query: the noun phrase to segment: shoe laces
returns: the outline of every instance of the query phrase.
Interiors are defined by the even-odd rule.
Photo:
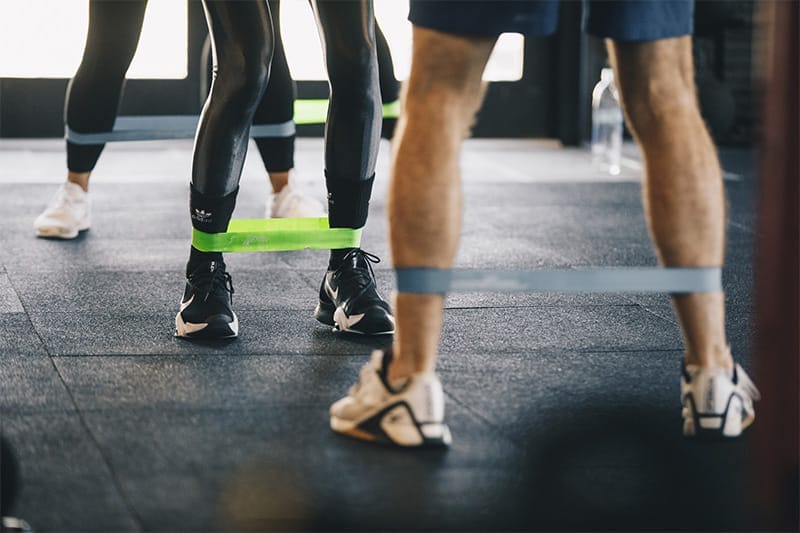
[[[381,262],[380,258],[359,248],[354,248],[345,255],[342,260],[342,264],[337,270],[339,273],[340,284],[351,283],[359,289],[353,299],[356,299],[369,289],[375,285],[375,278],[372,263],[376,264]],[[355,258],[356,268],[350,268],[350,261]],[[363,259],[367,268],[359,265],[359,259]]]
[[[202,300],[207,301],[210,295],[221,290],[229,293],[232,301],[232,295],[235,293],[230,274],[225,271],[223,266],[221,269],[216,261],[212,261],[209,266],[208,270],[196,271],[187,279],[187,283],[197,292],[206,294]]]

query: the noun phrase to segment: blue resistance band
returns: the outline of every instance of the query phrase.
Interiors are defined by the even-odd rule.
[[[450,292],[546,292],[569,293],[590,292],[594,293],[623,292],[641,292],[678,294],[722,291],[721,268],[679,268],[632,267],[628,268],[604,268],[533,270],[477,269],[396,268],[397,290],[404,293],[431,294],[444,294]]]

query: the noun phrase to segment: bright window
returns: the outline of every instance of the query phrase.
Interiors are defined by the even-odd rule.
[[[69,78],[74,74],[81,60],[88,24],[88,0],[0,0],[0,77],[43,78]],[[187,76],[187,0],[149,0],[138,49],[128,73],[128,78],[154,78],[181,79]],[[313,14],[307,0],[283,0],[281,6],[283,37],[292,74],[298,80],[325,79],[325,69]],[[411,27],[407,20],[408,0],[375,0],[376,15],[392,50],[397,79],[407,78],[411,57]],[[484,75],[486,80],[517,80],[522,76],[523,53],[523,38],[515,33],[501,36]]]
[[[314,17],[306,0],[282,0],[281,9],[281,22],[286,52],[292,75],[296,79],[326,79],[325,70],[320,46],[313,46],[310,39],[319,44]],[[411,59],[411,24],[407,21],[408,7],[408,0],[375,0],[375,9],[379,24],[391,48],[395,70],[395,74],[398,79],[405,79],[409,71]],[[524,38],[517,34],[505,34],[499,39],[484,75],[485,80],[519,80],[522,74]]]
[[[88,0],[0,0],[0,77],[37,78],[69,78],[73,76],[81,60],[88,26]],[[187,76],[187,0],[151,0],[148,4],[143,28],[137,51],[128,73],[129,78],[154,78],[181,79]]]

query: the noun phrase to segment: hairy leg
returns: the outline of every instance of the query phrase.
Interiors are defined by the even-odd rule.
[[[388,206],[393,264],[398,267],[450,267],[456,255],[461,223],[461,199],[459,161],[460,148],[482,100],[483,94],[481,76],[496,39],[460,37],[414,26],[412,69],[403,94],[404,112],[398,122],[392,165],[392,179]],[[397,326],[394,343],[394,359],[389,371],[390,380],[400,378],[415,372],[434,370],[443,316],[443,296],[401,293],[396,296],[395,309]]]
[[[643,152],[645,163],[644,205],[651,234],[661,263],[668,266],[685,267],[720,267],[724,261],[725,203],[721,170],[712,141],[701,118],[695,90],[690,36],[647,42],[623,43],[609,41],[608,46],[629,125]],[[687,363],[707,367],[732,367],[732,361],[725,337],[724,292],[675,295],[673,301],[685,338]]]

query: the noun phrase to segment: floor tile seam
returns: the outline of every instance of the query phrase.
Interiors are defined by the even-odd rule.
[[[189,358],[195,359],[202,358],[259,358],[282,357],[290,358],[302,357],[306,358],[321,357],[333,357],[337,358],[346,357],[367,357],[370,351],[376,348],[369,347],[365,347],[365,349],[357,352],[342,352],[334,354],[326,353],[290,352],[264,353],[255,352],[237,353],[127,353],[56,353],[50,356],[52,360],[83,358],[89,359],[100,358]]]
[[[23,272],[14,272],[24,277],[32,278],[40,274],[45,273],[74,274],[74,273],[97,274],[152,274],[156,273],[161,274],[173,274],[181,280],[185,278],[185,271],[169,267],[146,269],[134,269],[130,270],[111,267],[107,268],[95,268],[96,265],[86,265],[90,268],[81,268],[85,265],[78,265],[72,263],[70,268],[48,269],[44,268],[38,269],[28,269]],[[248,267],[244,268],[237,268],[235,273],[263,274],[265,270],[278,270],[284,272],[297,272],[297,268],[287,267],[281,267],[277,268],[267,267]],[[11,273],[7,271],[0,271],[0,273]],[[32,273],[26,275],[26,272]]]
[[[34,333],[39,342],[44,353],[43,355],[49,358],[52,365],[53,363],[50,351],[44,339],[39,331],[34,324],[30,313],[28,307],[24,301],[19,296],[14,286],[14,282],[12,278],[12,274],[8,273],[7,275],[11,286],[23,310],[23,313],[31,329]],[[57,373],[57,369],[55,369]]]
[[[333,393],[330,399],[318,404],[304,403],[297,404],[289,402],[266,402],[256,407],[250,407],[252,402],[247,403],[243,401],[241,406],[236,405],[227,407],[177,405],[177,402],[161,402],[152,405],[142,404],[124,404],[113,406],[85,408],[81,411],[88,416],[102,414],[116,414],[120,412],[133,413],[149,413],[174,415],[221,414],[240,415],[245,414],[264,413],[265,409],[279,407],[284,409],[299,408],[312,408],[327,416],[330,405],[339,398]],[[268,412],[265,416],[271,416]]]
[[[4,270],[0,271],[0,274],[4,274],[8,282],[8,285],[13,293],[14,296],[28,319],[28,320],[32,327],[32,323],[29,316],[26,308],[15,285],[14,280],[12,274],[8,272]],[[14,314],[12,313],[1,313],[4,314]]]
[[[77,415],[78,411],[74,408],[68,409],[44,408],[27,407],[20,409],[12,409],[8,407],[0,405],[0,412],[5,417],[16,417],[39,416],[50,416]]]
[[[502,437],[506,441],[519,451],[526,451],[525,442],[521,442],[508,432],[500,425],[494,424],[490,419],[471,407],[468,402],[462,401],[454,394],[445,387],[444,391],[446,396],[480,422]]]
[[[139,531],[144,531],[143,519],[135,508],[132,502],[126,495],[124,491],[122,482],[113,466],[110,458],[104,451],[98,439],[90,428],[76,400],[72,391],[67,384],[57,365],[55,360],[51,357],[51,362],[59,379],[65,388],[71,402],[75,409],[75,413],[81,425],[100,456],[120,500]]]
[[[98,309],[77,309],[49,310],[45,311],[35,310],[30,311],[30,316],[37,317],[41,317],[51,315],[62,315],[66,314],[81,317],[108,316],[109,312],[117,311],[113,307],[109,307],[102,310]],[[293,307],[289,306],[279,307],[263,307],[241,306],[236,305],[235,309],[238,314],[244,313],[248,314],[262,312],[266,313],[287,311],[307,313],[314,309],[308,306],[302,307]],[[122,319],[126,317],[154,316],[154,312],[161,313],[169,313],[173,319],[178,306],[151,307],[149,311],[142,311],[134,313],[118,314],[117,318]],[[0,315],[5,314],[14,314],[12,313],[0,313]]]
[[[583,350],[579,349],[558,351],[548,351],[544,354],[539,351],[522,351],[518,350],[504,351],[494,351],[492,354],[493,357],[497,355],[510,358],[516,356],[521,358],[539,355],[550,358],[579,355],[584,356],[590,355],[605,356],[617,354],[621,355],[642,354],[651,354],[655,353],[659,354],[674,353],[682,354],[684,352],[683,348],[666,348],[644,349],[639,348],[623,349],[615,349],[601,350],[594,348]],[[440,352],[440,357],[464,357],[481,358],[486,357],[486,353],[465,353],[463,352],[456,354],[444,352]],[[441,368],[442,364],[439,371],[449,372],[461,369],[453,369]]]
[[[595,348],[584,350],[576,350],[550,351],[543,354],[537,354],[537,352],[513,350],[507,352],[499,351],[494,351],[491,356],[496,360],[500,359],[504,362],[511,362],[514,357],[524,359],[539,355],[547,358],[543,363],[557,364],[557,361],[551,359],[561,357],[590,356],[602,356],[608,359],[615,359],[615,355],[620,355],[616,359],[620,359],[624,356],[639,354],[684,354],[684,349],[680,348],[662,348],[648,349],[636,348],[599,350]],[[459,362],[454,363],[450,362],[440,365],[439,372],[449,373],[463,370],[462,365],[468,364]],[[486,358],[486,354],[465,354],[461,352],[454,357]],[[440,355],[447,357],[448,352],[441,352]],[[445,368],[450,365],[457,368]],[[449,361],[458,361],[455,358]]]
[[[675,315],[675,311],[673,309],[668,317],[663,315],[659,313],[646,303],[638,302],[631,297],[625,297],[648,314],[653,316],[665,322],[669,323],[673,325],[679,326],[679,323]]]
[[[560,356],[574,353],[584,355],[606,355],[612,353],[620,353],[624,354],[637,353],[670,352],[683,350],[682,346],[681,348],[644,348],[622,349],[609,348],[607,349],[591,348],[587,349],[570,349],[566,348],[560,349],[544,348],[503,352],[504,355],[513,355],[528,356],[532,355],[549,356]],[[453,352],[440,350],[439,357],[487,357],[487,353],[475,352]]]

